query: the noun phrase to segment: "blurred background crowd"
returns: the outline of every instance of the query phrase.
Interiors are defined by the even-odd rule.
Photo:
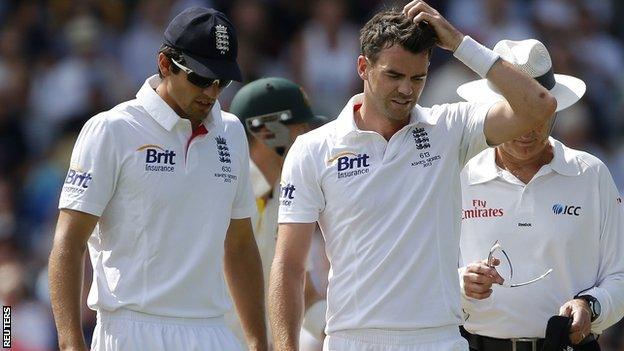
[[[407,1],[353,0],[0,0],[0,303],[13,306],[13,350],[56,350],[56,335],[49,304],[46,266],[56,218],[58,198],[68,165],[73,143],[82,124],[92,115],[132,98],[146,77],[156,73],[156,53],[162,41],[162,34],[169,20],[185,7],[196,5],[214,7],[223,11],[233,20],[239,36],[239,60],[246,82],[265,76],[285,76],[305,86],[317,113],[334,118],[351,95],[363,89],[355,65],[359,49],[359,28],[379,8],[403,4]],[[560,114],[553,134],[567,145],[594,153],[608,165],[620,190],[624,191],[624,51],[624,0],[430,0],[429,2],[462,31],[490,47],[502,38],[513,39],[538,38],[546,44],[553,59],[555,72],[577,76],[587,82],[588,92],[580,103]],[[456,86],[477,77],[448,53],[436,49],[420,105],[460,101],[455,92]],[[624,350],[621,322],[599,338],[604,351]],[[225,109],[241,84],[233,84],[222,93],[221,104]],[[85,335],[90,336],[96,316],[85,308],[84,317]]]

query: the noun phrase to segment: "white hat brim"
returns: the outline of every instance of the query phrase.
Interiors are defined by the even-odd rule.
[[[562,110],[576,103],[584,94],[586,90],[586,85],[582,80],[568,75],[555,74],[556,85],[549,91],[557,99],[557,112]],[[472,102],[487,102],[504,100],[503,96],[493,91],[489,86],[486,79],[480,79],[463,84],[457,88],[457,94],[467,101]]]

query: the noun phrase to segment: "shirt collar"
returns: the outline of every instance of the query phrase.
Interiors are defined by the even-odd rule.
[[[495,161],[495,148],[488,148],[476,156],[472,162],[474,166],[467,168],[468,184],[473,185],[490,181],[500,176],[500,170]],[[553,148],[553,158],[547,166],[554,171],[565,176],[578,176],[581,172],[581,168],[578,161],[567,149],[561,142],[549,136],[549,141]]]
[[[351,98],[337,117],[336,128],[336,135],[338,139],[342,139],[351,134],[360,131],[355,122],[354,115],[354,106],[364,103],[363,102],[364,93],[360,93]],[[435,125],[437,122],[437,118],[428,111],[419,105],[415,105],[410,114],[410,121],[407,126],[415,125],[419,123],[423,123],[431,125]]]
[[[554,150],[554,157],[550,164],[553,170],[563,175],[568,176],[576,176],[580,175],[582,170],[578,160],[573,153],[571,153],[567,147],[563,143],[551,137],[550,136],[549,140]]]
[[[152,118],[168,131],[171,131],[176,124],[184,119],[178,116],[176,112],[154,91],[161,81],[161,79],[157,74],[148,78],[135,96],[139,102],[145,109]],[[202,123],[209,131],[217,129],[222,125],[222,119],[219,101],[215,101],[213,107]]]

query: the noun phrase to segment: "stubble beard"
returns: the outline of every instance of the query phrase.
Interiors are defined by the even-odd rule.
[[[392,122],[408,122],[409,120],[411,111],[416,104],[410,104],[409,108],[405,111],[396,110],[391,107],[393,103],[389,101],[385,106],[385,110],[386,110],[384,114],[387,119]]]

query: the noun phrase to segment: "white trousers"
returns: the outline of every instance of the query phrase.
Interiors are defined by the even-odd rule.
[[[92,351],[174,351],[178,350],[193,351],[243,351],[234,334],[226,327],[223,317],[200,319],[194,319],[156,316],[128,310],[122,309],[114,312],[98,311],[97,322],[94,332],[91,348]]]
[[[371,329],[352,330],[336,332],[326,336],[323,347],[323,351],[468,351],[469,347],[467,341],[459,334],[459,330],[457,326],[444,326],[446,327],[428,328],[410,331],[399,331],[393,330]]]

